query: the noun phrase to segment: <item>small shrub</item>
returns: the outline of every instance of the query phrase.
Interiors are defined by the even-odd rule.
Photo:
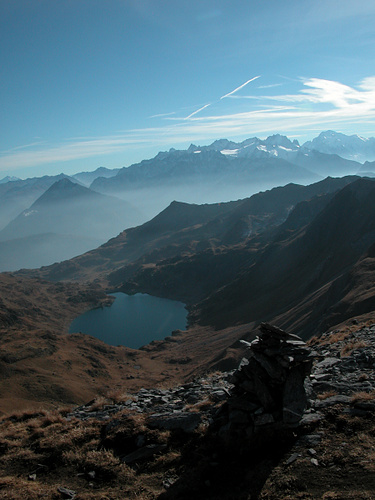
[[[113,389],[109,391],[106,395],[107,400],[111,401],[111,403],[121,403],[125,402],[129,400],[133,400],[135,399],[134,395],[131,395],[122,389],[120,388],[118,389]]]

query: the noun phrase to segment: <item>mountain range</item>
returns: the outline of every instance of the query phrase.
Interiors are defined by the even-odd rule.
[[[10,180],[0,184],[0,228],[5,227],[10,221],[16,217],[38,199],[48,188],[61,179],[70,177],[62,173],[55,176],[46,176],[26,179]]]
[[[120,169],[119,168],[115,169],[109,169],[105,167],[100,167],[93,171],[80,172],[72,176],[77,182],[81,183],[87,187],[89,187],[94,180],[99,177],[103,177],[106,178],[115,176]]]
[[[354,160],[362,163],[366,161],[371,161],[375,160],[375,138],[366,138],[356,135],[347,136],[347,135],[329,130],[319,134],[319,136],[310,141],[304,142],[303,147],[305,148],[318,151],[322,153],[339,155],[343,158]]]
[[[90,185],[94,190],[110,193],[126,192],[153,187],[173,188],[182,184],[187,187],[209,183],[215,190],[219,189],[220,196],[224,185],[235,191],[239,184],[248,188],[259,186],[271,187],[291,182],[309,183],[330,175],[345,175],[357,173],[361,166],[358,162],[342,158],[335,154],[329,154],[300,147],[297,141],[291,141],[285,136],[275,135],[263,140],[256,138],[248,139],[240,143],[224,140],[216,141],[209,146],[203,147],[192,145],[186,150],[171,150],[159,153],[156,157],[120,170],[115,177],[107,178],[99,177]],[[185,198],[189,194],[185,192]],[[227,199],[228,193],[223,199]]]
[[[142,208],[150,219],[175,199],[191,203],[211,203],[248,197],[256,192],[292,182],[308,184],[329,176],[355,175],[363,168],[362,164],[352,159],[359,158],[373,159],[375,152],[371,149],[372,139],[365,142],[359,139],[356,143],[358,149],[348,148],[354,153],[344,158],[337,154],[337,142],[344,143],[343,135],[330,132],[332,151],[328,152],[328,146],[319,148],[324,142],[322,133],[314,144],[319,149],[314,149],[308,144],[300,146],[297,140],[291,140],[279,134],[271,136],[263,140],[255,137],[238,143],[224,139],[218,140],[207,146],[192,145],[186,150],[171,149],[166,152],[161,152],[153,158],[119,170],[112,178],[97,177],[90,186],[96,191],[123,197],[139,208],[138,202],[142,198]],[[365,175],[371,175],[372,165],[367,165]],[[352,137],[346,136],[349,145],[353,142]],[[368,144],[367,149],[363,149],[363,144]]]
[[[167,152],[161,152],[153,158],[121,169],[109,169],[101,167],[92,172],[82,172],[69,177],[64,174],[21,180],[9,180],[0,184],[0,269],[13,270],[22,267],[46,265],[59,260],[64,260],[97,246],[125,229],[139,224],[154,217],[174,200],[197,204],[228,201],[246,198],[255,193],[292,182],[306,185],[326,177],[358,174],[364,176],[374,176],[374,162],[368,161],[362,164],[351,158],[373,158],[373,140],[328,131],[322,133],[312,141],[302,145],[279,134],[264,139],[252,138],[238,143],[224,139],[218,140],[207,146],[192,145],[186,150],[171,150]],[[28,246],[29,251],[22,256],[19,246],[22,242]],[[68,179],[69,183],[59,183],[63,179]]]

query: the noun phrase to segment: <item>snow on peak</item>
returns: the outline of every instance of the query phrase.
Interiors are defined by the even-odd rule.
[[[28,217],[34,214],[38,213],[38,211],[36,210],[26,210],[28,211],[24,211],[23,214],[24,217]]]
[[[237,156],[238,154],[239,149],[224,149],[220,151],[220,153],[226,156]]]

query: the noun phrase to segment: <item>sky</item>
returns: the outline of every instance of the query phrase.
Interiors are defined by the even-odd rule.
[[[94,170],[98,167],[119,168],[154,156],[160,151],[187,148],[190,144],[205,145],[222,138],[238,141],[255,136],[262,138],[277,132],[303,143],[327,129],[369,137],[375,136],[375,0],[100,0],[0,0],[0,178],[9,175],[23,178]]]

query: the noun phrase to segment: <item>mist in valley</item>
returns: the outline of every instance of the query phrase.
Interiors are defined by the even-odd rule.
[[[98,247],[128,228],[136,227],[150,220],[175,201],[197,204],[218,203],[246,198],[260,191],[275,187],[271,182],[257,183],[253,185],[234,184],[229,186],[212,185],[208,183],[178,185],[166,188],[158,187],[115,192],[110,196],[103,197],[99,204],[98,200],[51,200],[47,203],[35,203],[12,219],[4,215],[3,222],[7,222],[0,232],[0,272],[13,271],[23,268],[36,268],[69,259]]]
[[[138,226],[152,219],[174,201],[196,204],[211,204],[245,199],[257,193],[293,182],[302,185],[307,185],[318,181],[329,175],[337,176],[357,173],[363,166],[359,163],[333,155],[314,152],[302,155],[297,151],[292,158],[289,153],[288,159],[275,157],[275,148],[268,152],[256,150],[252,157],[237,157],[210,150],[199,154],[190,147],[189,150],[160,153],[154,158],[126,168],[113,170],[102,168],[89,172],[83,172],[70,176],[63,175],[12,181],[0,185],[1,200],[0,205],[0,271],[13,271],[23,268],[37,268],[72,258],[96,248],[127,229]]]

